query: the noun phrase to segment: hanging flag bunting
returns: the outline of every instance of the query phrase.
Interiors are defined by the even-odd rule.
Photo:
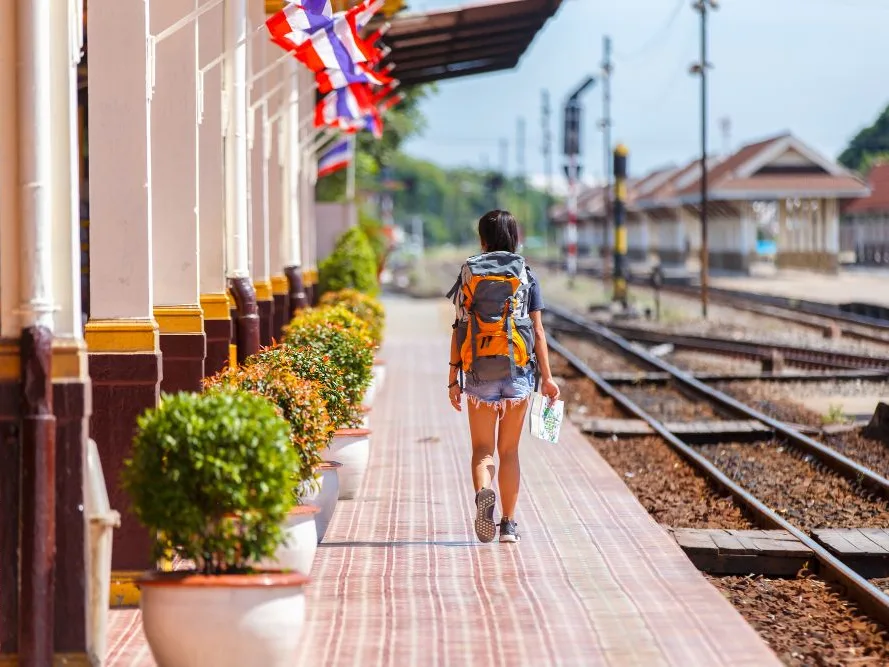
[[[315,121],[315,127],[321,127],[325,126],[340,127],[358,121],[375,108],[368,89],[364,84],[351,84],[345,88],[335,90],[324,97],[316,106]]]
[[[318,165],[318,177],[322,178],[348,166],[352,159],[354,159],[353,143],[349,138],[335,144],[319,158]]]
[[[389,84],[394,80],[386,74],[375,71],[364,63],[356,63],[351,71],[344,69],[340,70],[328,69],[318,73],[316,77],[319,92],[323,95],[337,89],[344,88],[351,84],[364,84],[376,86],[384,86]]]

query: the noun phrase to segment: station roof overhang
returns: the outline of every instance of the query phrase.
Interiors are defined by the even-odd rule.
[[[516,66],[538,32],[560,7],[562,0],[487,0],[453,9],[411,14],[400,14],[388,19],[391,26],[382,41],[392,49],[383,64],[396,63],[393,75],[406,87],[438,81],[510,69]]]

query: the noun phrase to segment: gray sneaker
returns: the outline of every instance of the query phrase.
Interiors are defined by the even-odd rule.
[[[496,525],[493,519],[494,508],[496,503],[496,494],[492,489],[486,488],[482,488],[476,495],[475,499],[477,510],[477,515],[474,524],[477,537],[481,542],[486,543],[493,541],[496,533]]]
[[[500,524],[500,543],[514,543],[519,542],[521,538],[517,530],[517,523],[513,520],[503,519]]]

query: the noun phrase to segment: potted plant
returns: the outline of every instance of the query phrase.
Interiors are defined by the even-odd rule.
[[[331,308],[318,308],[302,313],[290,323],[284,343],[294,347],[307,347],[327,358],[342,370],[346,391],[350,404],[357,409],[370,383],[373,358],[373,344],[356,318],[343,309]],[[322,456],[329,461],[337,461],[344,464],[339,473],[340,499],[354,498],[364,477],[369,459],[370,430],[361,428],[341,428],[336,431],[327,451]],[[343,322],[349,322],[350,326],[344,326]]]
[[[195,562],[194,572],[149,572],[140,580],[144,632],[157,664],[186,667],[262,665],[281,667],[292,665],[304,620],[306,575],[298,573],[260,571],[250,565],[272,556],[284,539],[282,524],[295,503],[293,469],[298,465],[297,454],[290,442],[290,427],[269,401],[245,392],[216,391],[203,394],[164,395],[158,407],[140,416],[131,458],[126,462],[122,480],[136,516],[156,538],[152,554],[157,561],[171,551],[179,559]]]
[[[354,428],[362,426],[362,415],[356,407],[350,403],[344,382],[342,370],[335,366],[330,358],[307,346],[278,345],[264,350],[259,354],[247,359],[244,365],[262,364],[265,368],[278,369],[317,383],[319,393],[324,402],[334,428]],[[305,490],[302,497],[304,503],[319,506],[319,513],[314,517],[319,541],[323,540],[327,528],[332,518],[339,495],[338,470],[342,467],[337,461],[323,461],[314,468],[315,488]]]
[[[319,286],[321,294],[349,287],[368,294],[375,295],[379,290],[377,259],[370,241],[365,231],[357,227],[351,227],[339,237],[331,254],[319,266]]]
[[[378,299],[350,288],[324,294],[320,301],[320,305],[334,306],[338,305],[344,307],[368,325],[370,335],[377,351],[381,347],[385,322],[385,310]],[[373,370],[372,386],[376,390],[381,389],[385,376],[385,362],[375,355]]]
[[[250,392],[266,399],[276,406],[290,427],[290,440],[297,457],[297,464],[293,471],[298,502],[308,494],[317,492],[316,468],[322,463],[321,453],[328,445],[333,429],[318,383],[298,377],[285,368],[257,362],[251,364],[225,370],[204,382],[208,388],[232,389]],[[281,568],[310,572],[318,542],[316,522],[319,507],[302,503],[292,509],[284,524],[286,539],[273,556]],[[273,567],[273,561],[265,560],[259,564],[264,567]]]

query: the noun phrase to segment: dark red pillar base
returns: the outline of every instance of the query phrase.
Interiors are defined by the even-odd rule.
[[[130,456],[137,418],[145,409],[157,406],[161,373],[161,358],[159,353],[110,354],[98,352],[89,354],[89,366],[93,389],[93,413],[90,420],[90,432],[98,447],[108,490],[111,507],[121,513],[121,527],[114,531],[112,562],[112,569],[129,571],[153,569],[150,553],[152,538],[131,513],[129,500],[121,489],[121,475],[124,460]]]
[[[274,336],[279,342],[283,340],[285,327],[289,324],[290,317],[289,304],[289,294],[274,294],[274,313],[273,324]]]
[[[56,653],[86,654],[86,624],[84,602],[87,591],[84,550],[87,537],[84,521],[84,496],[83,489],[89,416],[91,411],[90,382],[73,380],[56,381],[53,386],[54,410],[56,419],[56,498],[57,556],[56,560],[54,649]]]
[[[21,451],[20,426],[21,408],[21,387],[19,378],[0,380],[0,655],[14,655],[18,653],[19,580],[18,572]]]
[[[210,320],[204,319],[204,327],[206,342],[206,356],[204,366],[204,374],[208,377],[214,375],[225,368],[228,364],[229,358],[229,346],[232,340],[232,320],[228,319]]]
[[[269,347],[272,343],[272,338],[276,337],[274,324],[275,308],[275,304],[274,300],[258,300],[257,304],[259,316],[259,326],[260,344],[264,347]]]
[[[243,364],[247,358],[257,353],[260,348],[260,321],[255,288],[252,282],[247,278],[232,278],[230,282],[230,287],[237,311],[235,325],[237,344],[237,364]]]
[[[292,311],[291,315],[297,311],[308,307],[309,303],[309,298],[305,288],[302,271],[299,267],[293,266],[288,266],[283,270],[288,281],[289,295],[289,303]]]
[[[207,352],[207,343],[205,334],[174,334],[160,333],[159,342],[162,355],[162,380],[160,386],[161,391],[168,393],[183,391],[200,392],[205,370],[205,359]]]

